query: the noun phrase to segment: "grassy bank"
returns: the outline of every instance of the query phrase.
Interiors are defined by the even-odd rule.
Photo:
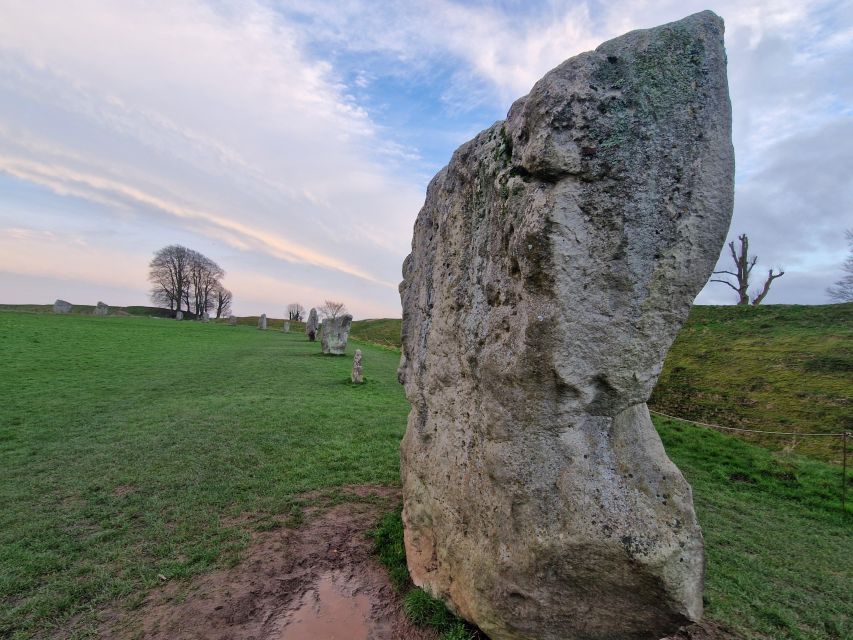
[[[696,306],[670,352],[650,403],[653,408],[669,414],[731,427],[811,433],[853,432],[853,401],[850,381],[853,374],[853,304],[816,306],[770,305],[756,308]],[[776,450],[790,449],[837,463],[841,462],[841,438],[783,438],[740,435]]]

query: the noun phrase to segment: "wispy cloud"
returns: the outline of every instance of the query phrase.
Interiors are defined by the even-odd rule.
[[[62,2],[5,0],[0,28],[0,170],[5,187],[0,199],[0,227],[14,230],[34,251],[14,253],[18,272],[48,275],[35,253],[87,237],[91,250],[143,256],[169,242],[183,241],[211,255],[232,272],[253,312],[295,295],[309,304],[339,294],[361,315],[399,315],[395,285],[427,180],[459,143],[497,118],[545,72],[567,58],[631,29],[653,26],[705,8],[698,0],[618,1],[461,2],[278,0],[132,0],[110,4],[88,0]],[[748,231],[763,259],[785,263],[791,275],[775,282],[770,301],[820,301],[816,283],[844,250],[842,234],[833,231],[850,225],[850,184],[838,167],[849,166],[853,79],[850,62],[853,15],[850,4],[820,0],[722,1],[714,7],[726,20],[739,186],[733,232]],[[121,279],[131,297],[145,289],[145,260],[139,257]],[[701,299],[709,301],[722,294],[709,289]]]

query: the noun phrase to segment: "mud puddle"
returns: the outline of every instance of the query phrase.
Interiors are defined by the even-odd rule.
[[[372,608],[369,596],[359,593],[360,586],[338,573],[327,573],[320,576],[316,584],[301,597],[300,605],[287,616],[279,640],[315,640],[319,638],[325,638],[329,640],[368,640],[374,625],[372,621]]]
[[[351,492],[355,500],[307,512],[305,523],[297,529],[283,529],[255,534],[237,566],[208,573],[189,583],[169,583],[149,595],[136,611],[117,611],[107,615],[100,633],[101,637],[119,640],[306,640],[436,640],[438,636],[434,630],[415,626],[405,616],[401,600],[388,581],[387,573],[374,556],[366,532],[374,527],[379,517],[400,502],[398,490],[381,487],[352,487]]]

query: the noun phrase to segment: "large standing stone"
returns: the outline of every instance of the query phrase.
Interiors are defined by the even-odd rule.
[[[93,313],[98,316],[105,316],[109,315],[109,306],[101,301],[98,301]]]
[[[258,329],[263,330],[267,330],[267,318],[265,314],[261,314],[258,321]]]
[[[177,310],[175,315],[175,319],[179,321],[182,321],[184,317],[184,313],[180,310]]]
[[[315,341],[318,328],[318,316],[316,308],[312,308],[309,313],[308,319],[305,326],[306,332],[308,338],[311,342]]]
[[[73,308],[72,304],[66,301],[57,298],[53,305],[53,313],[58,314],[65,314],[70,313]]]
[[[401,379],[412,407],[401,449],[406,555],[413,580],[497,640],[634,640],[659,638],[702,615],[703,541],[694,513],[690,487],[665,453],[645,404],[657,379],[665,355],[717,259],[729,225],[733,196],[733,155],[722,20],[708,11],[655,29],[632,32],[562,63],[513,105],[507,117],[459,148],[448,165],[433,179],[415,226],[412,253],[404,262]]]
[[[283,332],[288,333],[290,332],[290,322],[286,321],[283,322],[282,330]]]
[[[236,326],[237,324],[237,318],[233,315],[229,315],[228,320],[228,324],[231,326]]]
[[[351,382],[357,384],[363,383],[362,362],[362,353],[360,349],[356,349],[354,355],[351,376]]]
[[[321,340],[322,354],[344,355],[347,343],[349,331],[351,326],[352,317],[349,313],[344,315],[325,319],[322,324]]]
[[[207,311],[203,312],[203,313],[201,318],[202,322],[208,323],[210,320],[210,315]]]

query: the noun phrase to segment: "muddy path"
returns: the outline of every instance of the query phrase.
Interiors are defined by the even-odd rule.
[[[304,523],[297,529],[284,528],[256,534],[243,553],[241,561],[233,568],[217,570],[196,578],[191,584],[170,583],[151,593],[140,607],[131,612],[117,612],[105,619],[100,637],[121,640],[388,640],[403,638],[415,640],[435,640],[438,636],[433,630],[415,626],[406,618],[401,601],[389,582],[386,571],[372,554],[372,544],[366,535],[381,515],[400,502],[399,490],[385,487],[355,487],[347,489],[354,501],[306,510]]]

